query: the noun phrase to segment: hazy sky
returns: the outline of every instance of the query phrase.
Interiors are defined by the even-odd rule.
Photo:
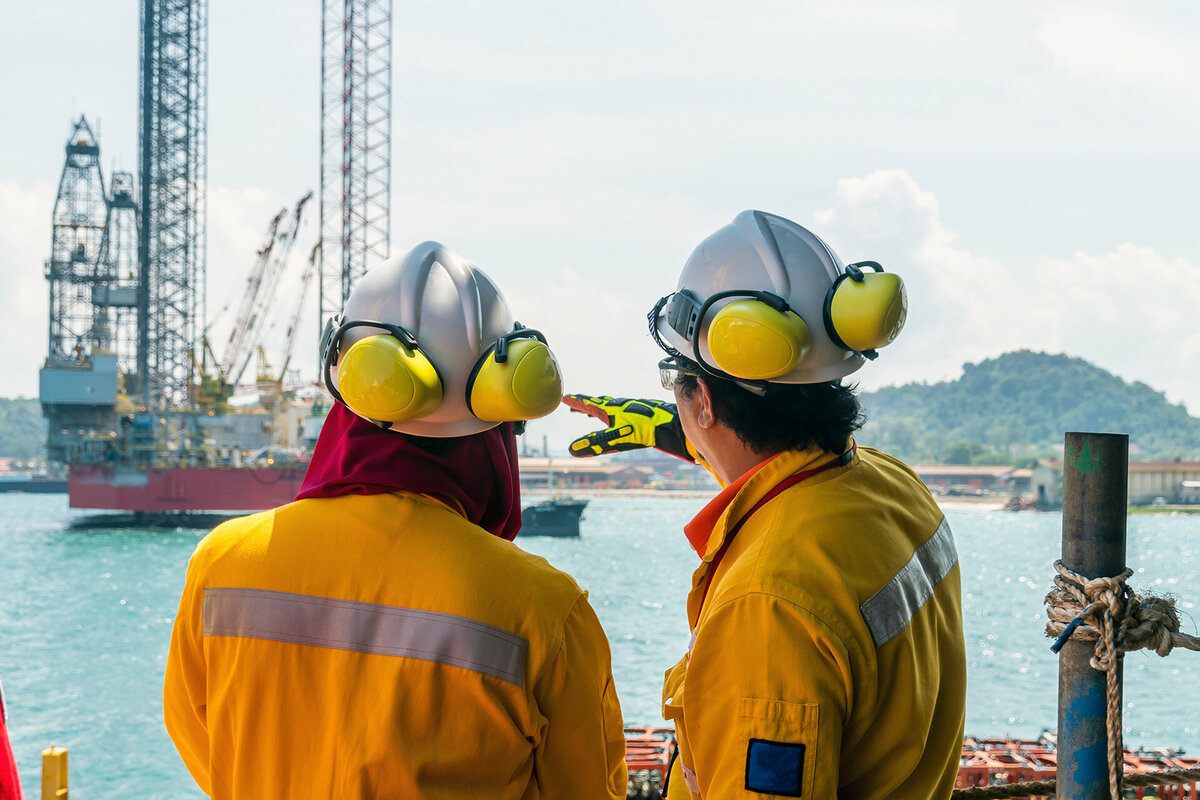
[[[1080,356],[1129,380],[1141,380],[1200,414],[1200,257],[1194,220],[1200,176],[1200,5],[1171,3],[923,2],[420,2],[396,1],[394,15],[392,251],[435,238],[484,266],[505,289],[519,319],[546,332],[574,391],[662,396],[643,316],[655,299],[673,289],[680,266],[697,242],[747,207],[772,211],[815,229],[846,260],[874,259],[906,277],[910,322],[897,342],[856,375],[863,387],[954,378],[962,365],[1021,347]],[[42,269],[49,251],[51,209],[72,119],[84,112],[99,131],[105,169],[136,170],[138,3],[8,3],[0,45],[0,268],[0,360],[8,369],[2,395],[34,395],[46,343],[47,288]],[[209,313],[238,296],[271,216],[318,182],[320,12],[317,2],[209,0]],[[556,442],[589,426],[564,411],[530,428]],[[295,269],[315,238],[315,214],[297,241]],[[298,350],[315,376],[314,341],[305,339]],[[280,330],[292,306],[281,297]]]

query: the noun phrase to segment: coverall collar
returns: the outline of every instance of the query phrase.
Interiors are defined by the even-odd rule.
[[[713,561],[724,545],[728,534],[754,506],[778,484],[797,472],[813,469],[840,456],[815,448],[784,451],[766,460],[720,492],[684,528],[686,536],[701,558],[701,563],[693,575],[692,589],[688,598],[688,613],[692,627],[696,624]],[[850,449],[854,443],[850,438],[845,449]],[[815,481],[827,476],[814,476]]]
[[[505,423],[481,433],[438,440],[436,447],[418,446],[416,437],[383,430],[350,412],[342,403],[335,403],[327,416],[297,499],[334,497],[346,494],[377,494],[404,491],[443,498],[460,509],[469,521],[504,539],[513,540],[521,525],[520,493],[515,438],[512,423]]]

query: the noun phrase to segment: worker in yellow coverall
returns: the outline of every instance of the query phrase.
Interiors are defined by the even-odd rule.
[[[280,508],[225,522],[203,539],[190,561],[166,668],[164,701],[167,730],[200,788],[213,798],[513,798],[623,798],[626,793],[623,724],[612,680],[609,645],[586,595],[570,577],[512,544],[521,522],[514,425],[556,409],[563,393],[558,366],[541,333],[515,324],[500,289],[479,268],[437,243],[428,242],[362,277],[322,340],[325,383],[335,397],[297,500]]]
[[[767,213],[747,211],[703,241],[686,262],[674,293],[657,302],[649,317],[652,336],[669,356],[659,364],[664,388],[673,390],[675,403],[570,394],[564,402],[605,422],[609,427],[574,441],[571,452],[579,457],[649,445],[706,465],[724,488],[684,529],[700,560],[686,605],[692,634],[685,656],[665,674],[663,715],[674,722],[680,750],[669,777],[668,800],[779,797],[925,800],[950,797],[960,759],[965,707],[965,665],[959,569],[951,530],[928,490],[908,466],[851,438],[863,419],[854,390],[841,382],[897,336],[906,316],[904,283],[874,261],[845,265],[819,237],[797,224]]]

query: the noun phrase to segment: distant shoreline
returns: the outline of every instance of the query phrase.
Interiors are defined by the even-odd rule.
[[[656,489],[608,488],[603,489],[566,487],[551,489],[521,489],[522,496],[542,498],[557,497],[568,497],[594,499],[600,497],[616,496],[629,497],[709,498],[714,496],[720,489],[693,489],[689,490],[679,489],[672,490]]]
[[[605,497],[651,497],[708,499],[714,497],[720,489],[677,489],[673,490],[653,489],[609,488],[602,489],[573,487],[550,490],[544,489],[522,489],[522,496],[539,500],[554,497],[565,496],[584,499],[593,499]],[[1006,500],[992,497],[980,498],[954,497],[956,498],[936,498],[940,507],[949,510],[999,511],[1004,509]]]

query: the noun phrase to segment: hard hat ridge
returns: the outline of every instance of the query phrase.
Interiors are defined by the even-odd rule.
[[[433,241],[425,241],[415,247],[412,253],[423,253],[420,259],[405,259],[401,269],[401,299],[402,319],[412,320],[410,326],[416,335],[420,335],[422,311],[428,282],[438,271],[434,267],[440,267],[444,277],[451,281],[461,314],[466,338],[478,346],[491,338],[484,335],[483,305],[494,301],[495,296],[503,297],[500,290],[488,276],[474,265],[440,243]]]

